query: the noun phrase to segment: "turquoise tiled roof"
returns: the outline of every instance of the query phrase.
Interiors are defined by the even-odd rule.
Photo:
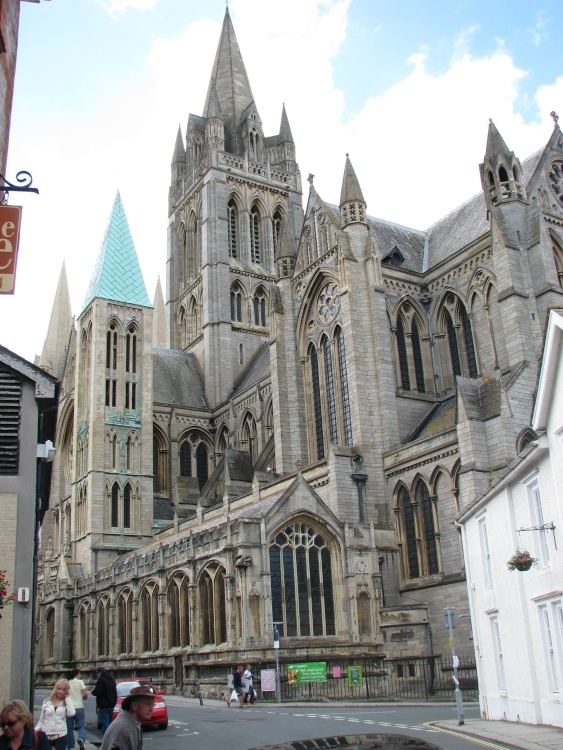
[[[94,298],[99,298],[148,307],[152,307],[147,293],[134,244],[132,239],[123,205],[118,190],[114,203],[110,219],[101,247],[100,252],[83,305],[84,310]]]

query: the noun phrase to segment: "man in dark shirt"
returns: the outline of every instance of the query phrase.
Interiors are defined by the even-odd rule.
[[[104,735],[110,724],[114,708],[117,702],[117,695],[116,682],[110,673],[106,671],[104,667],[99,667],[96,672],[97,681],[92,693],[96,698],[96,703],[99,721],[101,726],[102,735]]]
[[[240,708],[244,708],[244,694],[242,684],[243,666],[239,665],[233,675],[233,689],[236,691],[239,698]]]

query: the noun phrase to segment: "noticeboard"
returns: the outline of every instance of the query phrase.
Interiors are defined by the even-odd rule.
[[[288,665],[288,684],[303,683],[327,682],[326,662],[310,662],[308,663],[303,663]]]

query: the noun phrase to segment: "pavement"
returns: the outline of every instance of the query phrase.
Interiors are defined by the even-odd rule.
[[[474,738],[482,744],[494,747],[496,742],[523,750],[563,750],[563,728],[541,725],[532,725],[519,722],[498,721],[479,719],[467,719],[461,727],[457,720],[431,721],[428,725],[454,735]],[[338,710],[347,707],[365,707],[366,703],[292,703],[283,706],[318,708]],[[175,695],[168,698],[177,705],[199,706],[199,700]],[[98,750],[102,739],[87,731],[86,750]],[[411,706],[421,706],[429,704],[411,703],[390,704],[386,702],[381,704],[369,703],[370,707],[376,705],[389,707],[390,705]],[[205,698],[203,705],[225,707],[224,701]],[[270,709],[274,704],[269,703],[257,703],[253,708],[265,707]],[[432,703],[433,706],[440,705],[451,707],[451,703],[438,704]]]

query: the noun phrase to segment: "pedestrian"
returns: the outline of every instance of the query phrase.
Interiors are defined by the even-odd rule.
[[[36,725],[36,729],[40,729],[44,731],[48,739],[51,746],[54,750],[66,750],[67,744],[67,718],[74,716],[75,710],[69,694],[69,682],[65,679],[60,679],[56,683],[50,695],[43,703],[39,720]]]
[[[0,737],[0,750],[36,750],[52,750],[49,741],[44,731],[34,731],[32,716],[26,704],[20,700],[14,700],[4,704],[0,714],[0,723],[3,733]]]
[[[75,741],[74,730],[78,730],[78,745],[80,750],[84,750],[84,744],[86,739],[85,724],[84,702],[88,697],[85,685],[81,677],[80,669],[71,670],[69,684],[70,697],[75,709],[75,713],[74,717],[67,717],[67,750],[74,750],[75,746]]]
[[[96,698],[97,711],[102,733],[103,736],[111,723],[114,708],[117,702],[117,694],[116,683],[112,675],[103,667],[99,667],[96,672],[97,681],[92,693]]]
[[[100,750],[142,750],[143,739],[141,723],[150,720],[154,701],[157,697],[148,686],[140,686],[132,689],[130,693],[122,702],[120,712],[105,734]]]
[[[242,683],[243,667],[242,665],[239,665],[236,670],[233,674],[233,690],[236,691],[239,700],[240,708],[244,708],[244,695]]]
[[[253,678],[250,664],[247,664],[246,668],[243,674],[243,677],[246,683],[246,691],[244,697],[244,703],[247,704],[247,703],[254,704],[256,698],[256,694],[253,687]]]

